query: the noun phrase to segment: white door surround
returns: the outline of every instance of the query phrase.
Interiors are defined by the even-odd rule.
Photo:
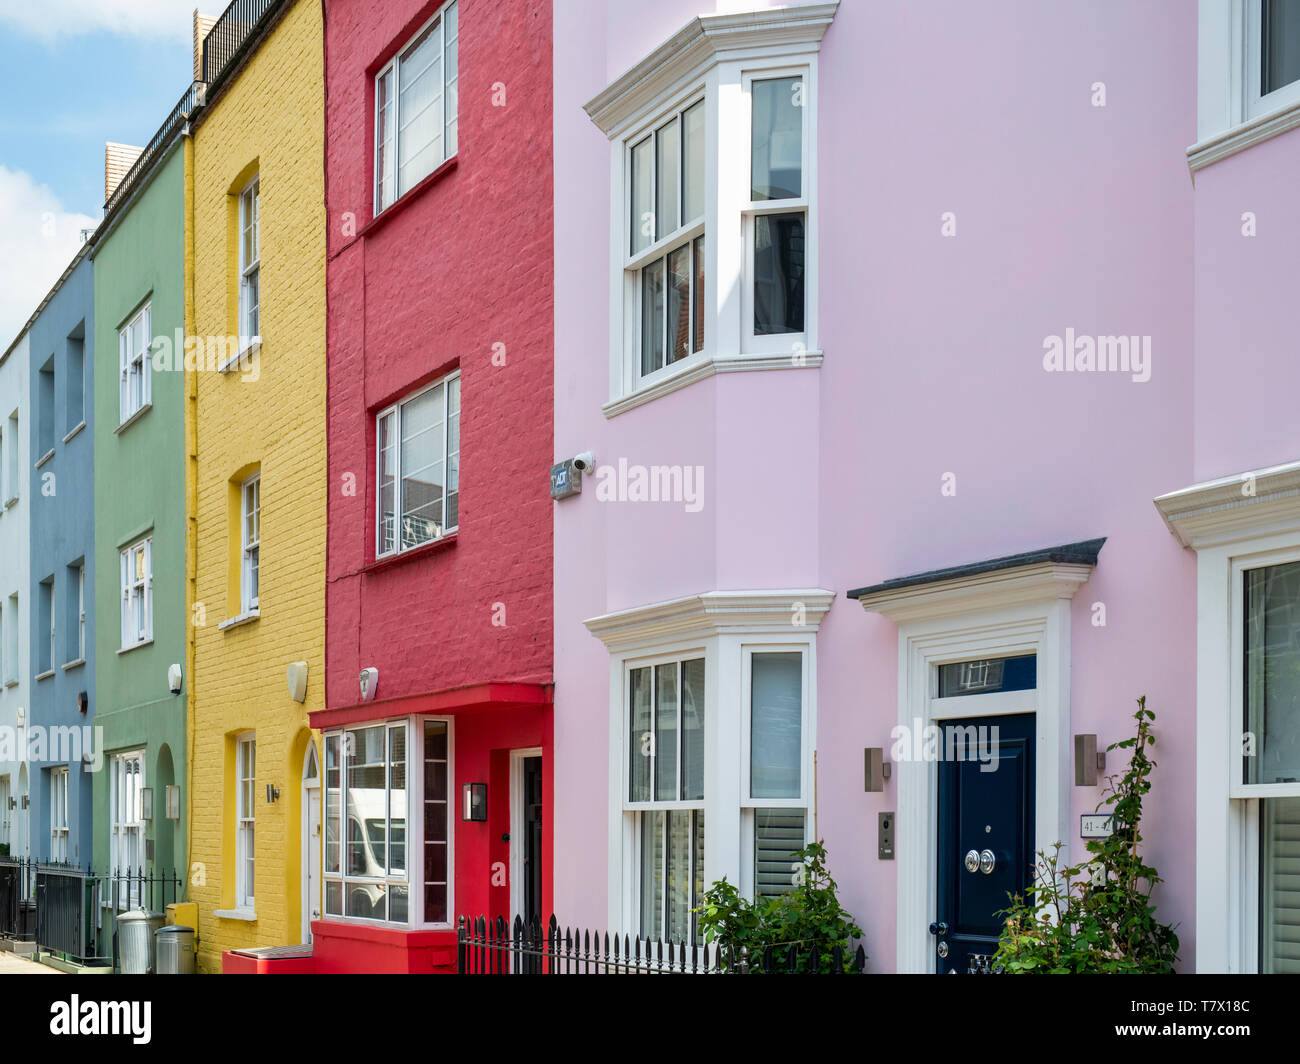
[[[321,918],[321,898],[320,885],[321,863],[321,785],[318,759],[314,742],[309,740],[304,758],[302,778],[302,826],[301,831],[302,865],[301,940],[305,945],[312,942],[311,922]]]
[[[537,747],[510,750],[510,836],[509,861],[510,918],[512,924],[515,916],[523,914],[524,902],[524,854],[527,828],[525,801],[524,761],[529,757],[542,757],[542,749]]]
[[[922,575],[851,593],[870,612],[878,612],[898,623],[898,725],[909,730],[943,719],[1021,713],[1036,713],[1035,850],[1050,851],[1057,842],[1069,843],[1070,726],[1070,599],[1092,573],[1100,541],[1065,548],[990,562],[939,580]],[[925,973],[933,970],[934,945],[928,929],[937,911],[937,763],[914,759],[897,764],[894,774],[897,852],[896,963],[899,973]],[[938,699],[937,665],[966,660],[1031,654],[1037,655],[1037,690]]]

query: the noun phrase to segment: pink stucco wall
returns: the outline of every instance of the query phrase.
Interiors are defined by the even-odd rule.
[[[594,449],[601,461],[704,465],[707,495],[703,511],[581,498],[555,506],[556,716],[556,907],[563,920],[588,920],[607,906],[608,654],[581,622],[602,613],[706,590],[821,586],[838,594],[818,641],[820,825],[845,902],[865,929],[875,971],[894,967],[896,864],[875,857],[876,812],[894,807],[896,795],[862,793],[862,747],[886,746],[897,715],[897,628],[842,597],[846,590],[904,574],[1100,536],[1109,537],[1096,572],[1073,602],[1072,732],[1095,732],[1103,744],[1126,736],[1137,695],[1157,712],[1159,767],[1147,817],[1148,854],[1167,881],[1157,894],[1163,918],[1181,923],[1183,968],[1194,962],[1194,559],[1171,538],[1150,500],[1222,465],[1245,467],[1228,421],[1194,446],[1193,418],[1234,388],[1228,357],[1193,389],[1194,316],[1193,285],[1234,273],[1229,263],[1195,266],[1194,194],[1184,152],[1195,136],[1196,12],[1193,4],[883,3],[844,0],[823,42],[820,64],[820,317],[825,362],[820,369],[715,376],[607,421],[609,147],[581,104],[706,7],[702,0],[629,5],[608,0],[558,0],[555,26],[556,456]],[[1065,332],[1151,336],[1153,374],[1145,384],[1118,374],[1047,374],[1042,367],[1044,337]],[[1277,180],[1253,191],[1251,202],[1296,217]],[[1098,792],[1071,787],[1071,824],[1095,805]],[[1237,207],[1224,207],[1222,242],[1235,240]],[[1227,307],[1212,334],[1231,351]],[[941,214],[956,212],[957,236],[940,236]],[[1107,626],[1091,625],[1092,603],[1106,603]],[[941,496],[941,476],[956,473],[957,495]],[[1092,106],[1092,84],[1106,83],[1106,107]],[[1295,243],[1276,260],[1294,273]]]

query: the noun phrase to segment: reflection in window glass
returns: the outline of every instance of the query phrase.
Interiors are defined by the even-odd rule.
[[[752,656],[751,713],[751,796],[755,798],[799,797],[801,793],[802,727],[802,655],[798,653],[757,653]]]
[[[794,199],[802,196],[803,104],[803,83],[800,77],[778,79],[752,82],[752,199],[756,201],[778,199]]]
[[[1265,973],[1300,974],[1300,798],[1268,798],[1261,802],[1260,829],[1260,972]]]
[[[1262,0],[1261,13],[1261,95],[1267,95],[1300,79],[1300,0]]]
[[[1255,737],[1254,751],[1243,758],[1243,780],[1249,784],[1300,782],[1300,562],[1248,570],[1244,575],[1245,660],[1244,665],[1244,730]]]
[[[754,335],[766,335],[803,332],[804,326],[804,216],[801,212],[792,214],[760,215],[754,218]]]

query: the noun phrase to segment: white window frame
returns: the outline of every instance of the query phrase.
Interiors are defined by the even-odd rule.
[[[377,559],[391,557],[435,543],[459,530],[460,468],[461,447],[459,430],[456,451],[450,449],[450,388],[452,380],[460,382],[460,373],[458,369],[406,395],[376,415],[374,426],[376,446],[376,478],[375,482],[376,524],[375,550]],[[404,546],[401,526],[404,503],[402,493],[403,477],[401,459],[402,407],[439,386],[443,386],[443,444],[444,466],[442,506],[443,521],[447,516],[447,504],[453,453],[456,459],[457,475],[456,493],[458,502],[456,525],[442,525],[438,535],[408,547]],[[394,484],[394,548],[384,551],[383,468],[382,423],[389,415],[394,418],[395,461]],[[457,418],[463,420],[463,389],[458,385]]]
[[[1246,51],[1244,66],[1246,77],[1244,89],[1245,117],[1251,119],[1285,108],[1300,104],[1300,78],[1267,94],[1261,93],[1263,9],[1262,0],[1249,0],[1244,4],[1246,23],[1245,33]]]
[[[1196,835],[1196,972],[1254,973],[1259,969],[1259,802],[1263,799],[1300,796],[1300,783],[1244,784],[1241,752],[1244,727],[1244,571],[1300,560],[1300,505],[1294,501],[1300,486],[1300,461],[1200,483],[1154,500],[1178,542],[1195,550],[1197,558]]]
[[[703,15],[587,104],[587,112],[610,139],[611,163],[609,400],[602,408],[608,418],[715,373],[746,370],[815,368],[820,365],[818,255],[817,90],[820,41],[836,11],[833,2],[747,13],[743,45],[733,39],[734,15]],[[630,257],[631,147],[702,97],[705,101],[705,217],[697,229],[705,234],[704,349],[641,378],[639,268],[685,237],[682,231],[647,250]],[[753,202],[751,198],[751,88],[753,81],[800,75],[804,80],[802,197],[797,200]],[[800,212],[805,214],[804,332],[755,336],[753,329],[753,218],[759,214]]]
[[[86,605],[86,566],[84,561],[78,566],[77,583],[78,605],[78,660],[84,661],[86,656],[86,626],[87,622]]]
[[[52,574],[47,581],[42,581],[40,585],[42,598],[47,596],[49,619],[48,629],[45,634],[48,641],[48,661],[38,674],[38,677],[52,675],[58,664],[56,653],[57,605],[55,585],[55,578]]]
[[[121,603],[121,649],[125,650],[147,644],[153,640],[153,607],[152,534],[132,543],[120,551]],[[135,580],[133,563],[137,551],[144,552],[145,572],[144,581]],[[131,623],[135,604],[139,600],[142,613],[142,631]]]
[[[340,746],[339,831],[339,872],[326,871],[326,846],[321,846],[322,918],[335,923],[423,930],[449,930],[455,927],[455,852],[458,809],[455,769],[455,718],[434,714],[417,715],[355,722],[325,731],[322,736],[323,759],[321,765],[322,807],[322,829],[328,839],[328,741],[336,737]],[[381,726],[385,728],[385,747],[387,752],[388,729],[404,725],[406,733],[406,825],[405,832],[406,866],[404,874],[387,872],[381,877],[352,876],[347,873],[347,832],[346,731]],[[447,921],[427,922],[424,910],[424,725],[427,720],[445,724],[447,732]],[[400,885],[408,888],[408,918],[406,922],[374,919],[328,913],[326,892],[330,883],[342,885],[344,911],[346,913],[348,884]]]
[[[141,793],[145,785],[145,751],[141,749],[113,755],[110,761],[110,871],[128,874],[129,887],[116,900],[118,910],[137,908],[141,901],[140,885],[138,878],[132,881],[131,876],[138,876],[145,866],[145,829]],[[135,776],[134,787],[126,786],[131,776]]]
[[[375,173],[373,179],[373,210],[376,217],[400,200],[413,188],[458,153],[458,113],[453,122],[457,143],[448,151],[448,128],[447,101],[450,82],[447,76],[447,62],[448,48],[445,17],[452,8],[456,8],[456,35],[450,45],[457,55],[456,96],[458,110],[460,22],[457,0],[449,0],[406,40],[374,78],[374,112],[372,119]],[[400,77],[402,60],[411,47],[437,22],[441,57],[442,85],[440,94],[442,155],[424,176],[405,189],[398,190],[400,145]],[[384,172],[380,174],[381,156],[381,131],[379,99],[381,81],[391,76],[391,93],[389,97],[389,111],[392,115],[393,137]],[[391,190],[391,199],[383,197],[385,187]]]
[[[260,174],[253,177],[240,192],[238,202],[238,237],[239,291],[238,306],[239,348],[241,352],[261,343],[262,288],[260,276]],[[245,236],[251,232],[254,255],[251,259],[247,257]],[[256,304],[251,301],[250,293],[255,285],[257,293]],[[252,328],[251,317],[255,310],[257,317],[257,329]]]
[[[151,313],[151,302],[145,302],[127,321],[119,330],[119,425],[124,425],[133,417],[151,406],[151,361],[150,350],[152,342]],[[139,350],[130,350],[130,339],[133,329],[138,322],[142,325],[143,345]],[[133,405],[133,383],[138,379],[140,392],[140,404]]]
[[[259,473],[251,476],[242,483],[240,488],[241,584],[241,616],[259,610],[260,586],[260,477]],[[256,573],[258,592],[253,591],[254,577]],[[250,511],[250,494],[253,498]]]
[[[753,895],[753,807],[794,808],[801,803],[787,799],[750,799],[748,787],[748,670],[754,652],[802,652],[804,685],[801,780],[805,798],[810,795],[816,744],[816,648],[818,628],[835,595],[819,588],[782,591],[711,592],[592,618],[585,623],[610,652],[608,925],[634,935],[640,932],[640,883],[639,812],[652,809],[695,809],[702,804],[694,801],[629,802],[629,709],[631,669],[701,657],[705,659],[704,810],[705,816],[704,889],[723,877]],[[816,837],[817,825],[805,817],[805,839]],[[792,623],[799,614],[806,623]]]
[[[243,732],[235,738],[235,899],[236,911],[255,912],[256,842],[256,731]],[[253,763],[250,774],[246,775],[250,753]],[[255,881],[250,885],[248,874],[251,865]],[[249,784],[246,806],[245,783]]]
[[[50,795],[50,862],[55,863],[67,863],[69,850],[69,767],[64,766],[51,769],[49,773]]]
[[[20,600],[18,591],[6,597],[5,608],[6,626],[4,630],[3,665],[3,680],[5,687],[19,683],[20,630],[21,626],[19,615],[20,609]]]

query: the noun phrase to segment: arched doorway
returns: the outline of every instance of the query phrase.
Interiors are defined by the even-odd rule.
[[[302,774],[302,903],[301,907],[302,917],[301,942],[308,944],[312,943],[311,922],[321,917],[320,877],[321,873],[321,797],[319,764],[315,743],[309,739],[304,754]]]

